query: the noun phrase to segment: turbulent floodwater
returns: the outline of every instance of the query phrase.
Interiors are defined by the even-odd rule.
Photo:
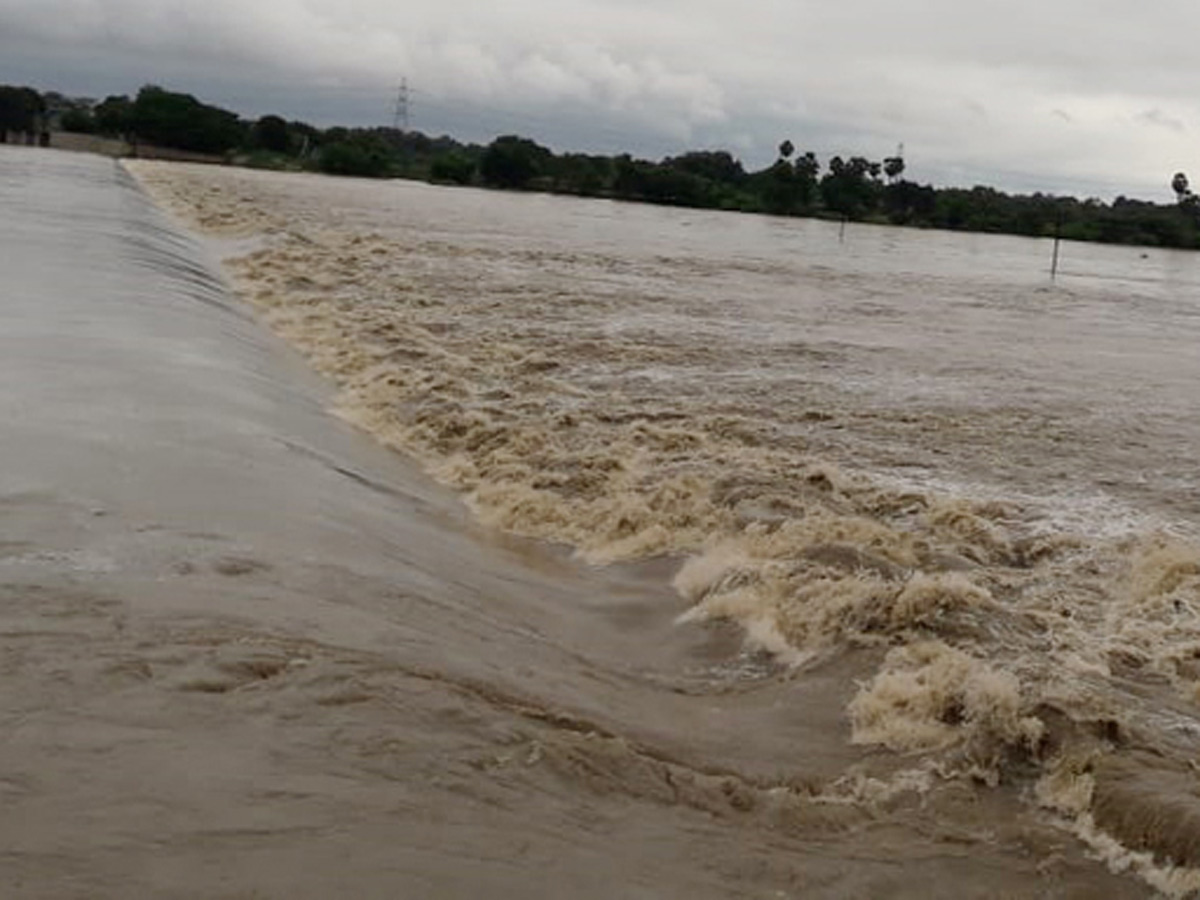
[[[682,561],[673,585],[691,605],[683,621],[736,621],[758,647],[795,672],[823,666],[852,648],[876,648],[883,658],[846,709],[854,744],[888,747],[924,778],[1024,785],[1026,800],[1075,830],[1098,851],[1178,894],[1200,883],[1184,866],[1200,863],[1200,806],[1192,763],[1200,734],[1200,556],[1190,538],[1200,523],[1199,440],[1200,261],[1194,255],[1068,244],[1059,280],[1047,278],[1048,242],[851,227],[843,240],[830,225],[590,202],[147,165],[136,170],[157,197],[207,233],[259,237],[228,264],[241,290],[269,322],[342,387],[341,413],[388,444],[418,457],[438,479],[461,490],[484,523],[567,545],[594,563],[669,555]]]
[[[152,212],[120,168],[26,151],[0,158],[0,188],[73,247],[100,247],[130,286],[145,266],[179,279],[137,294],[84,343],[116,342],[123,392],[75,402],[51,435],[61,454],[120,413],[138,460],[119,470],[175,474],[111,482],[94,469],[90,442],[50,479],[138,495],[141,507],[180,527],[127,525],[128,552],[56,547],[63,560],[118,558],[85,586],[134,596],[157,617],[144,629],[132,611],[104,647],[146,677],[93,702],[115,734],[137,714],[166,734],[201,720],[256,778],[253,793],[222,792],[228,769],[202,759],[192,795],[175,780],[135,802],[97,775],[88,813],[122,823],[129,853],[169,843],[175,868],[197,884],[322,897],[339,882],[314,878],[311,861],[353,856],[360,895],[630,896],[979,897],[1186,896],[1200,888],[1200,789],[1192,765],[1200,739],[1200,497],[1189,451],[1196,445],[1200,264],[1193,255],[1066,245],[1059,281],[1048,281],[1046,242],[911,232],[793,221],[554,198],[164,164],[127,164],[156,201],[209,240],[242,299],[337,386],[336,413],[459,492],[482,527],[461,520],[445,498],[317,413],[331,399],[286,366],[210,275],[204,255]],[[35,361],[97,313],[86,286],[87,256],[71,250],[79,296],[57,314],[49,286],[30,274],[10,319],[44,324],[14,346]],[[78,531],[51,526],[56,505],[9,492],[15,558],[44,598],[50,575],[28,545]],[[47,435],[11,414],[6,426],[25,443],[8,475],[53,464]],[[10,377],[41,397],[12,410],[62,410],[65,396],[17,354]],[[141,735],[107,750],[130,771],[155,771],[155,744]],[[213,834],[228,835],[239,882],[213,881]],[[23,645],[14,678],[71,668]],[[50,839],[18,860],[36,896],[41,860],[63,852]],[[59,722],[29,756],[52,761],[65,744]],[[60,572],[50,597],[66,605],[83,588]],[[140,838],[142,802],[171,837]],[[64,197],[85,197],[94,217],[66,218]],[[25,238],[20,257],[32,273],[40,239]],[[87,736],[95,711],[70,726]],[[212,560],[214,540],[237,544]]]

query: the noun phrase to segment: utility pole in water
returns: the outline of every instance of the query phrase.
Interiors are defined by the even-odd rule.
[[[409,127],[409,108],[410,96],[407,78],[402,78],[398,92],[394,111],[393,128],[399,131],[407,131]]]
[[[1055,226],[1051,271],[1050,272],[1052,281],[1056,279],[1058,267],[1061,235],[1061,225],[1062,221],[1060,213],[1056,219]]]

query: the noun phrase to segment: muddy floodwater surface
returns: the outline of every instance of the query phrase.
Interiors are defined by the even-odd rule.
[[[1189,897],[1200,889],[1200,561],[1200,415],[1200,260],[1188,254],[1069,244],[1051,282],[1048,242],[850,226],[646,206],[160,163],[124,163],[13,149],[0,154],[0,197],[22,213],[0,224],[8,278],[0,301],[5,465],[0,475],[0,639],[5,661],[0,786],[9,809],[0,861],[20,896],[977,897]]]

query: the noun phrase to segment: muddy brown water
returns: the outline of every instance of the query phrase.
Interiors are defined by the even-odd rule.
[[[0,873],[6,897],[1090,897],[1185,896],[1196,886],[1196,688],[1200,647],[1195,481],[1196,265],[1188,255],[1068,246],[1065,277],[1047,282],[1039,242],[848,228],[845,244],[825,225],[570,200],[162,164],[5,148],[0,156],[0,404]]]

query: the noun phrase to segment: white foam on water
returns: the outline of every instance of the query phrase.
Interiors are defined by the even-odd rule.
[[[1025,309],[1027,285],[957,283],[980,293],[972,312],[947,301],[944,320],[921,319],[897,333],[896,316],[871,327],[854,318],[828,326],[813,343],[780,298],[728,313],[729,296],[697,293],[722,270],[684,258],[636,262],[637,250],[499,240],[452,222],[433,240],[411,222],[392,223],[384,210],[330,212],[258,187],[255,177],[139,163],[135,171],[156,197],[199,229],[224,236],[271,235],[227,263],[240,291],[265,320],[341,387],[340,414],[384,443],[419,459],[435,478],[458,489],[481,521],[498,529],[565,545],[595,564],[668,555],[684,560],[673,585],[692,605],[681,624],[727,619],[742,626],[748,643],[795,669],[818,666],[856,649],[875,649],[883,663],[848,704],[853,741],[922,756],[949,776],[996,785],[1054,765],[1072,748],[1119,755],[1133,742],[1178,755],[1178,741],[1155,733],[1161,705],[1200,697],[1200,553],[1194,521],[1172,509],[1179,485],[1147,477],[1106,490],[1102,484],[1139,449],[1106,445],[1106,426],[1071,406],[1080,360],[1029,360],[1031,381],[1011,383],[992,343],[964,352],[942,330],[999,325],[1006,304]],[[1075,783],[1045,805],[1070,812],[1072,827],[1086,843],[1173,897],[1192,891],[1192,876],[1119,853],[1090,825],[1091,797]],[[871,289],[891,303],[906,287],[877,276],[796,270],[790,296],[801,296],[816,332],[846,298]],[[919,395],[857,401],[838,380],[838,368],[863,368],[845,380],[861,386],[940,348],[959,362],[921,374]],[[720,328],[738,315],[761,316],[793,338],[768,347],[737,335],[761,335],[765,328]],[[1159,471],[1173,465],[1180,399],[1167,398]],[[1078,310],[1051,307],[1035,328],[1071,335]],[[1096,352],[1108,352],[1115,335],[1102,328],[1093,336]],[[720,373],[752,370],[757,379],[723,379]],[[745,292],[763,285],[739,269]],[[1003,393],[1024,387],[1031,396],[1018,402]],[[880,459],[904,456],[905,474]],[[1114,736],[1091,737],[1117,719]]]

